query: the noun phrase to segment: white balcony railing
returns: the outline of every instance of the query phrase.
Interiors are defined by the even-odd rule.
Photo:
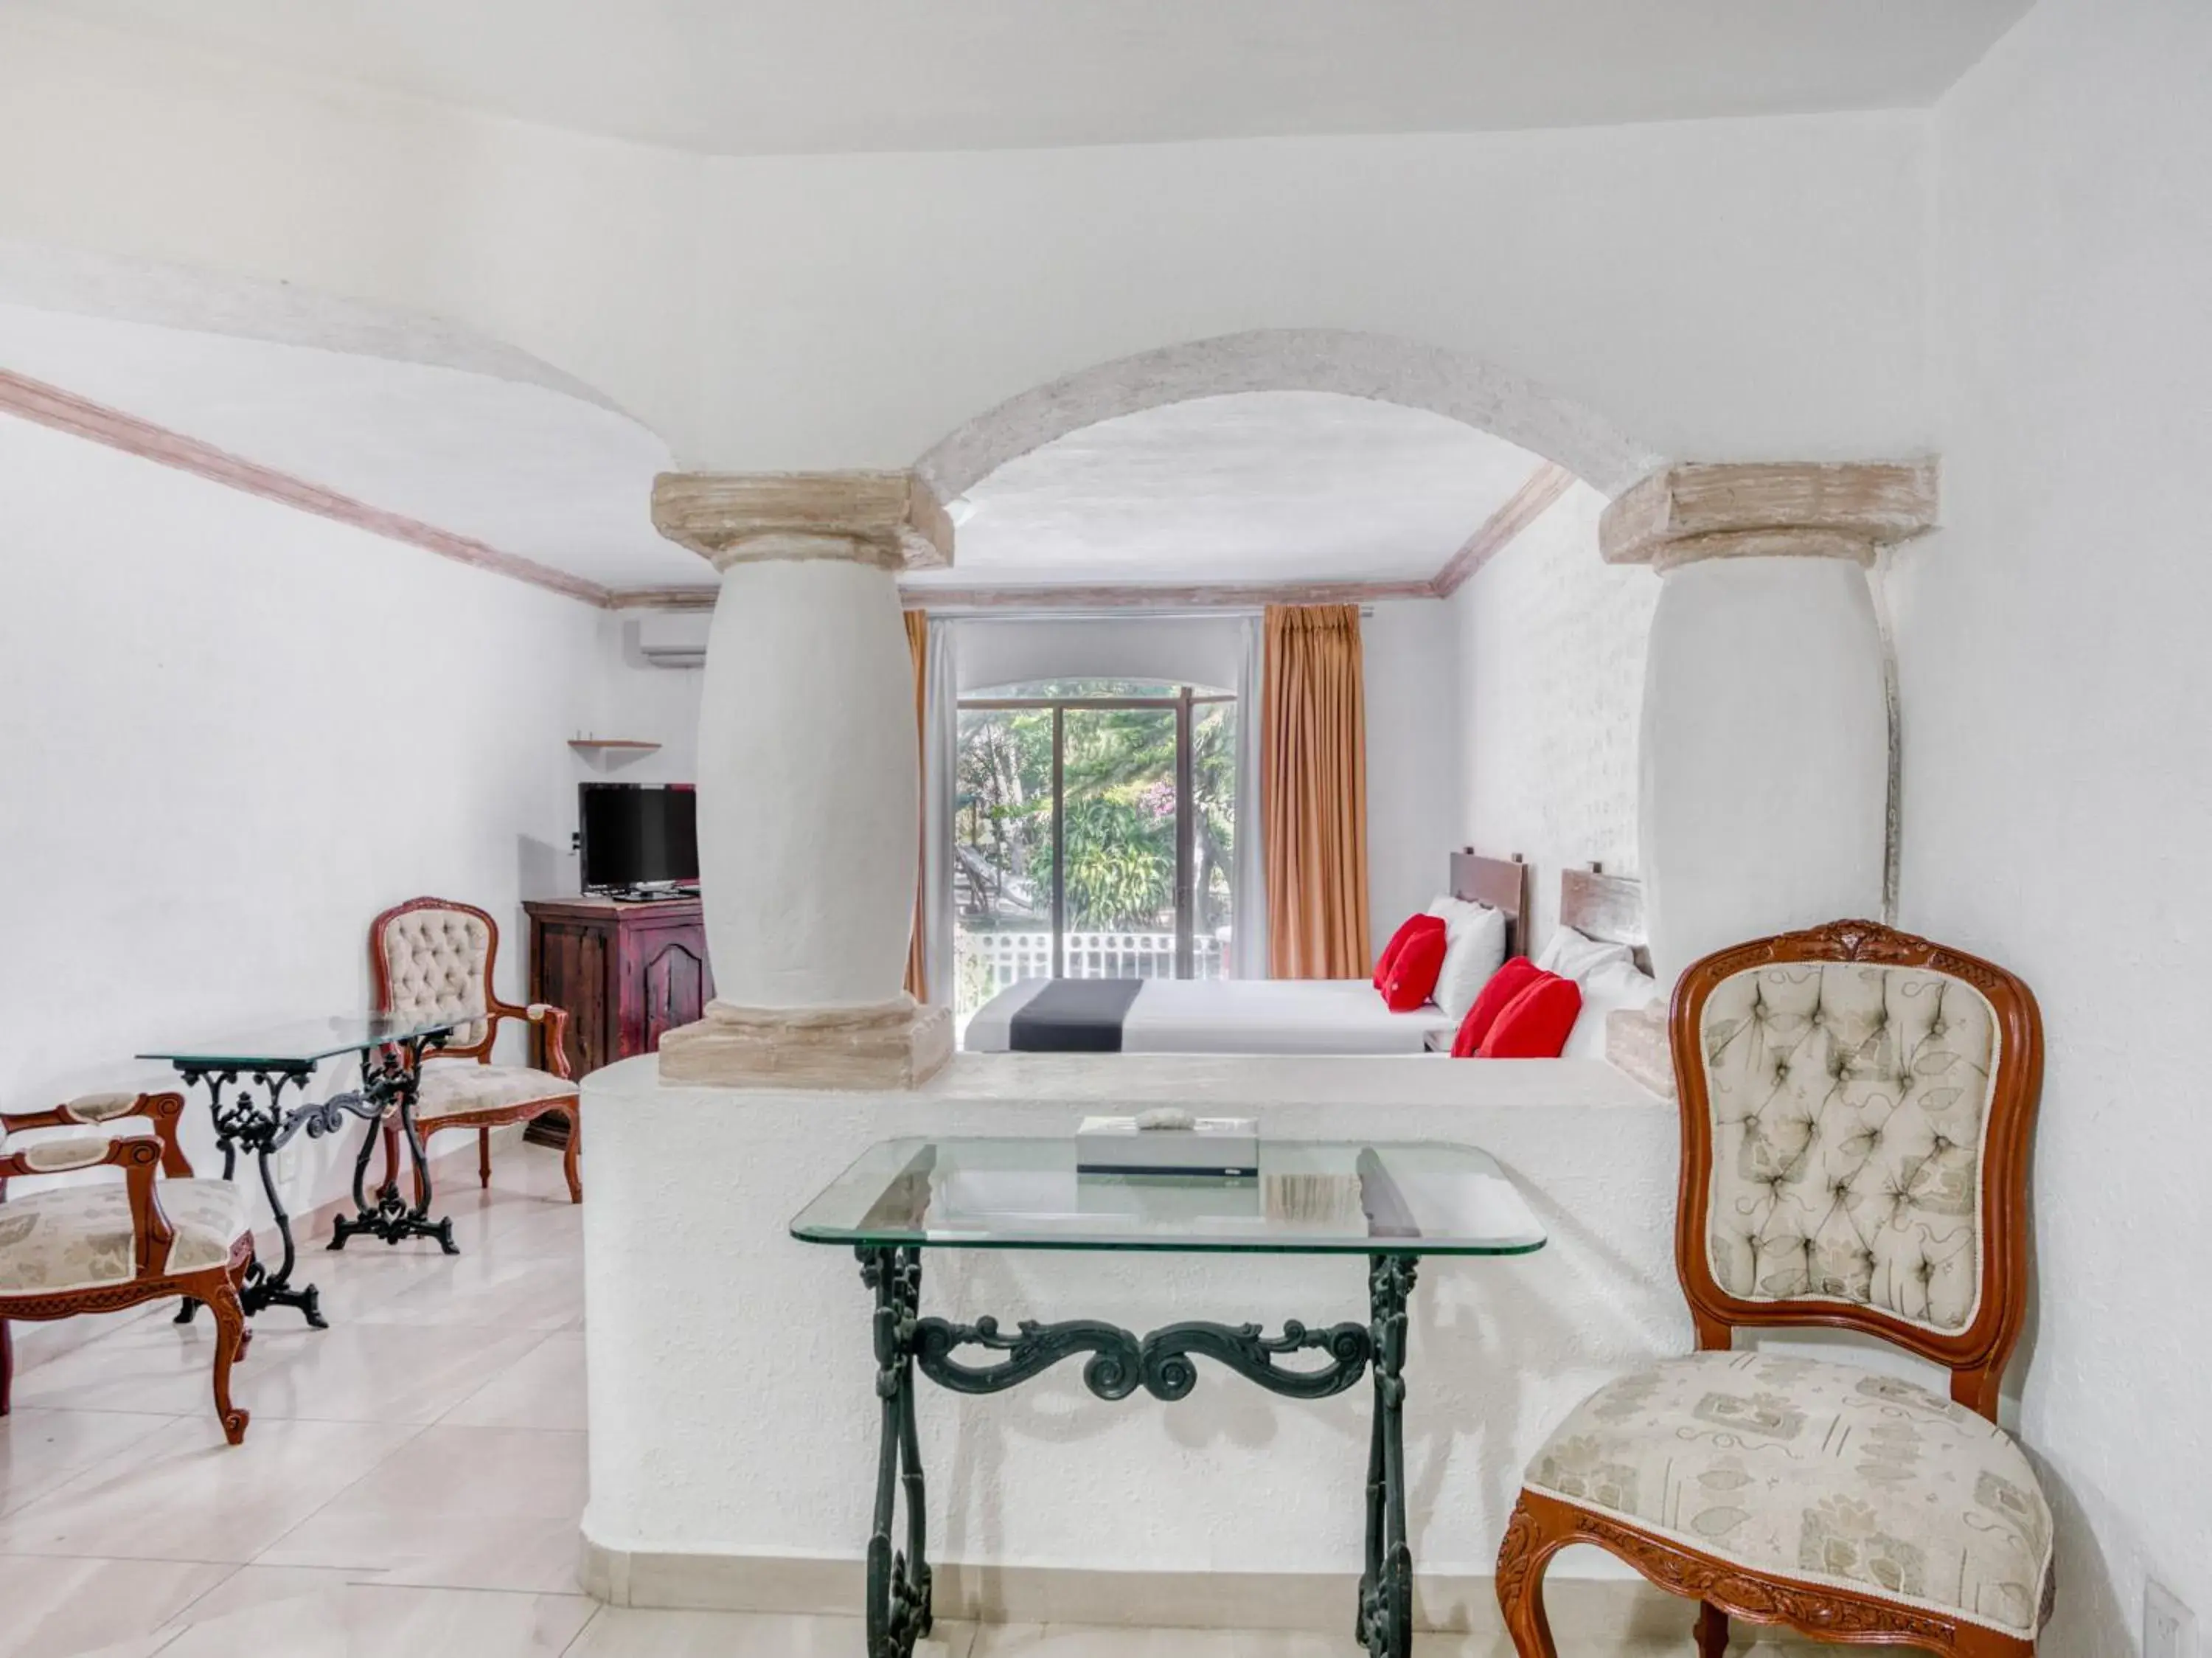
[[[1066,936],[1066,975],[1073,978],[1173,978],[1176,974],[1176,936],[1170,932],[1070,932]],[[984,1000],[1024,978],[1049,977],[1054,971],[1051,931],[962,931],[957,940],[963,984],[975,985],[988,974]],[[1226,941],[1212,936],[1199,936],[1193,940],[1193,975],[1201,979],[1223,977]]]

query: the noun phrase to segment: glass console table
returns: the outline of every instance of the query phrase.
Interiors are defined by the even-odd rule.
[[[204,1083],[228,1179],[234,1179],[239,1149],[252,1152],[283,1243],[280,1265],[271,1273],[257,1257],[240,1297],[249,1316],[270,1304],[294,1307],[316,1328],[326,1327],[315,1285],[292,1286],[296,1253],[291,1222],[273,1176],[271,1158],[303,1131],[312,1140],[338,1131],[348,1114],[366,1123],[351,1186],[357,1213],[336,1220],[331,1247],[337,1250],[355,1233],[370,1233],[394,1244],[410,1234],[434,1237],[447,1254],[457,1253],[450,1222],[427,1219],[432,1186],[413,1112],[423,1058],[446,1041],[454,1026],[450,1019],[382,1015],[304,1020],[137,1056],[172,1064],[189,1087]],[[416,1199],[410,1206],[399,1195],[396,1157],[388,1159],[386,1177],[372,1206],[366,1189],[367,1172],[383,1122],[395,1113],[415,1166]],[[324,1060],[357,1054],[362,1079],[359,1088],[287,1108],[282,1099],[287,1088],[298,1088]],[[186,1299],[177,1321],[190,1322],[197,1304]]]
[[[1355,1631],[1372,1658],[1404,1658],[1411,1649],[1412,1582],[1402,1438],[1407,1308],[1420,1256],[1519,1256],[1543,1247],[1546,1234],[1522,1198],[1485,1152],[1444,1143],[1263,1142],[1257,1178],[1077,1175],[1073,1137],[1055,1139],[899,1139],[873,1146],[791,1222],[798,1240],[854,1247],[874,1302],[875,1389],[882,1403],[878,1475],[866,1586],[869,1658],[903,1658],[932,1625],[923,1478],[915,1422],[915,1371],[961,1394],[997,1393],[1084,1354],[1083,1382],[1098,1398],[1118,1401],[1141,1389],[1164,1401],[1188,1396],[1204,1356],[1284,1397],[1316,1399],[1346,1392],[1370,1373],[1374,1405],[1366,1495],[1365,1550]],[[967,1326],[920,1314],[923,1252],[947,1248],[1145,1251],[1365,1256],[1369,1268],[1369,1318],[1318,1328],[1291,1320],[1272,1336],[1256,1324],[1175,1323],[1141,1337],[1104,1321],[1022,1322],[1009,1332],[989,1316]],[[896,1507],[904,1493],[905,1548],[893,1545]]]

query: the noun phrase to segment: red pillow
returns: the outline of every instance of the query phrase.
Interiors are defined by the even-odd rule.
[[[1411,938],[1422,932],[1447,929],[1443,917],[1424,913],[1410,917],[1394,934],[1379,957],[1372,981],[1377,991],[1385,991],[1391,970],[1398,956]]]
[[[1544,973],[1533,981],[1505,1008],[1477,1051],[1478,1057],[1487,1058],[1559,1058],[1581,1012],[1583,996],[1578,984],[1555,974]]]
[[[1451,1050],[1453,1058],[1473,1058],[1504,1009],[1540,974],[1534,961],[1526,956],[1516,956],[1505,960],[1484,984],[1462,1021]]]
[[[1412,1012],[1429,1002],[1434,991],[1448,951],[1447,929],[1439,917],[1434,928],[1417,930],[1398,951],[1382,988],[1386,1005],[1394,1012]]]

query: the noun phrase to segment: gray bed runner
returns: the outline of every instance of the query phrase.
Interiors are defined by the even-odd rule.
[[[1013,1051],[1121,1052],[1124,1017],[1146,981],[1139,979],[1061,979],[1051,980],[1011,1017],[1008,1047]]]

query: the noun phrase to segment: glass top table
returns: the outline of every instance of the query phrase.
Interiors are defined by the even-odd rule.
[[[798,1240],[853,1248],[870,1293],[879,1450],[865,1606],[869,1653],[905,1658],[933,1624],[924,1479],[915,1399],[917,1374],[955,1393],[986,1396],[1021,1384],[1079,1356],[1083,1384],[1100,1399],[1123,1400],[1140,1389],[1164,1402],[1184,1399],[1197,1387],[1201,1357],[1287,1399],[1327,1399],[1371,1376],[1373,1406],[1365,1496],[1365,1550],[1354,1625],[1370,1658],[1410,1658],[1413,1576],[1403,1440],[1409,1307],[1421,1256],[1513,1258],[1541,1250],[1547,1235],[1525,1199],[1488,1155],[1470,1146],[1424,1142],[1261,1140],[1256,1176],[1079,1174],[1073,1135],[1054,1138],[902,1138],[873,1145],[790,1222]],[[1101,1319],[956,1322],[921,1310],[925,1255],[938,1249],[1154,1251],[1367,1259],[1368,1317],[1326,1326],[1288,1320],[1273,1334],[1258,1324],[1181,1320],[1141,1335]],[[904,1548],[892,1536],[903,1496]]]
[[[457,1253],[450,1218],[432,1222],[428,1215],[433,1189],[414,1112],[423,1059],[471,1015],[367,1014],[298,1019],[142,1052],[137,1058],[167,1063],[191,1086],[204,1087],[227,1179],[235,1179],[240,1151],[252,1155],[282,1247],[273,1267],[257,1254],[240,1288],[240,1301],[250,1316],[273,1304],[295,1308],[315,1328],[326,1327],[316,1286],[292,1283],[299,1256],[292,1224],[270,1160],[299,1134],[313,1140],[339,1131],[349,1115],[365,1124],[351,1181],[356,1213],[334,1219],[331,1248],[363,1232],[395,1244],[411,1235],[434,1237],[447,1253]],[[357,1055],[361,1062],[360,1086],[315,1101],[295,1100],[323,1061]],[[386,1149],[385,1179],[371,1202],[367,1171],[380,1137]],[[401,1139],[414,1165],[415,1202],[409,1204],[398,1191]],[[177,1321],[190,1322],[196,1303],[185,1301]]]
[[[1527,1202],[1484,1151],[1442,1143],[1263,1141],[1257,1177],[1078,1174],[1073,1137],[897,1139],[876,1144],[794,1217],[790,1230],[803,1241],[871,1247],[890,1247],[1434,1256],[1522,1255],[1543,1247],[1547,1236]]]
[[[466,1017],[400,1015],[370,1015],[295,1020],[137,1055],[140,1058],[165,1062],[179,1067],[240,1070],[311,1068],[325,1058],[427,1038],[469,1021]]]

